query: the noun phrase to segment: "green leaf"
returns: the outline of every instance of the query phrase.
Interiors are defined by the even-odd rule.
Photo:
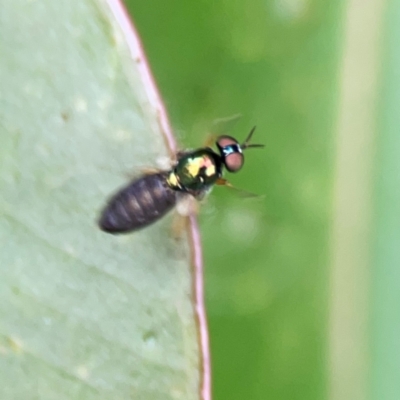
[[[399,379],[400,361],[400,348],[399,344],[400,324],[399,306],[400,302],[400,248],[399,244],[400,232],[400,125],[400,115],[399,111],[400,97],[400,50],[398,44],[398,40],[400,32],[400,5],[398,1],[391,0],[386,2],[385,7],[386,12],[383,19],[382,40],[380,49],[382,58],[382,88],[379,104],[379,122],[376,130],[377,134],[376,146],[377,152],[375,171],[375,195],[373,227],[371,244],[372,252],[372,265],[371,294],[372,314],[371,323],[372,331],[371,374],[372,378],[369,382],[371,391],[371,400],[394,400],[400,398],[400,383]]]
[[[124,36],[105,1],[54,2],[50,0],[32,1],[17,0],[3,4],[0,19],[0,144],[0,399],[199,399],[200,361],[191,268],[191,245],[187,237],[177,241],[171,237],[171,215],[147,229],[130,235],[114,236],[100,232],[96,222],[108,196],[126,182],[126,174],[155,164],[156,158],[169,156],[163,126],[162,108],[157,108],[157,98],[146,73],[146,64],[140,54],[133,60]]]

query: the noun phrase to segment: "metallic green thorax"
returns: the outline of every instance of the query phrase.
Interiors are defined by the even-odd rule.
[[[209,148],[203,148],[190,153],[185,154],[179,159],[177,164],[170,174],[167,180],[170,187],[176,190],[195,192],[204,190],[215,183],[222,174],[222,164],[221,157]]]

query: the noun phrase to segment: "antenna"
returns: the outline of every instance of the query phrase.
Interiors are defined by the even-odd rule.
[[[256,126],[254,126],[251,130],[241,147],[243,150],[249,148],[262,148],[266,146],[263,144],[251,144],[249,143],[253,135],[256,128]]]

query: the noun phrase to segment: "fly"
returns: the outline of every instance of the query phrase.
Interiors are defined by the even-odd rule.
[[[100,229],[106,232],[114,234],[131,232],[145,227],[155,222],[164,216],[174,207],[181,196],[192,196],[197,199],[201,199],[215,184],[220,185],[230,186],[229,182],[223,178],[224,167],[228,172],[234,173],[239,171],[244,163],[244,149],[264,147],[264,145],[249,143],[256,128],[254,127],[248,135],[245,141],[241,144],[233,137],[226,135],[219,136],[216,140],[215,144],[218,150],[217,152],[209,147],[200,148],[192,151],[178,153],[176,163],[172,169],[164,171],[158,171],[145,174],[130,183],[115,194],[108,202],[101,214],[99,225]]]

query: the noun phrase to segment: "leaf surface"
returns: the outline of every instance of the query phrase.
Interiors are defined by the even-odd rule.
[[[171,215],[147,229],[130,235],[114,236],[103,233],[97,227],[99,212],[111,194],[127,181],[126,175],[143,167],[154,166],[156,158],[169,155],[156,108],[141,71],[145,59],[132,60],[126,41],[107,4],[102,1],[85,0],[77,2],[29,1],[17,0],[3,4],[0,20],[0,52],[2,56],[0,77],[0,397],[4,399],[199,399],[199,356],[198,335],[193,303],[190,244],[187,238],[177,241],[171,237]]]

